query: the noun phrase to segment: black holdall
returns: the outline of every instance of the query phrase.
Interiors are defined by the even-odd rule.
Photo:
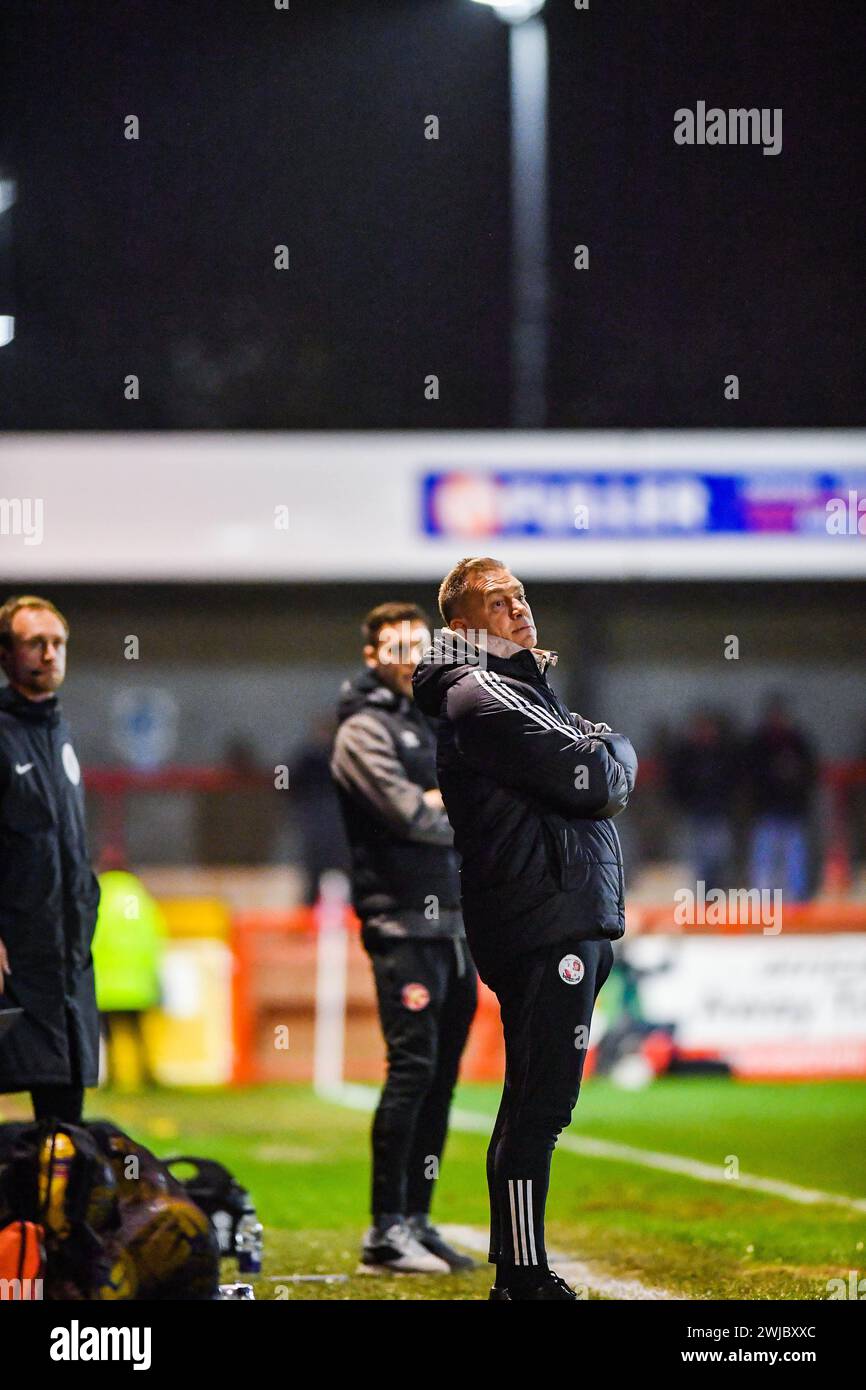
[[[193,1175],[185,1178],[173,1174],[193,1201],[206,1213],[217,1235],[221,1256],[236,1258],[241,1273],[258,1274],[261,1269],[263,1248],[262,1227],[249,1194],[223,1165],[214,1160],[188,1156],[176,1156],[163,1161],[169,1171],[181,1165],[190,1166],[194,1169]]]

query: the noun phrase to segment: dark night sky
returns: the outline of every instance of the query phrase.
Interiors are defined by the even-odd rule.
[[[12,263],[17,341],[0,352],[0,428],[500,428],[508,424],[508,107],[506,30],[491,13],[464,0],[293,0],[288,14],[264,0],[11,3],[2,17],[2,168],[19,180]],[[576,13],[569,0],[549,0],[552,306],[547,424],[554,427],[863,425],[865,14],[860,5],[806,0],[592,0],[589,13]],[[680,148],[673,142],[673,111],[701,100],[716,106],[783,107],[785,148],[775,159],[754,148]],[[124,402],[121,378],[132,371],[142,379],[142,400]],[[721,380],[728,371],[740,374],[741,401],[724,401]],[[292,269],[279,275],[271,262],[278,241],[290,245]],[[121,121],[130,112],[141,118],[142,139],[124,141]],[[572,246],[590,244],[590,272],[572,269]],[[423,140],[423,119],[432,112],[442,121],[439,142]],[[441,400],[424,401],[423,377],[440,374]]]

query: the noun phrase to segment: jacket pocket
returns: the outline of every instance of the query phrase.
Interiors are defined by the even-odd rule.
[[[562,817],[548,813],[541,818],[549,871],[561,890],[569,891],[585,885],[596,865],[616,870],[618,898],[622,900],[622,863],[615,828],[606,821],[582,820],[580,829]]]
[[[580,886],[586,879],[586,872],[589,865],[596,860],[597,856],[588,855],[579,835],[565,819],[553,814],[549,814],[541,818],[547,854],[548,868],[559,889],[567,890]]]
[[[599,828],[603,828],[602,832],[606,841],[610,846],[610,861],[617,864],[619,908],[624,909],[624,870],[620,840],[616,827],[611,820],[599,822]]]
[[[565,889],[567,850],[562,832],[565,823],[557,824],[558,818],[544,815],[541,819],[541,824],[548,872],[559,889]]]

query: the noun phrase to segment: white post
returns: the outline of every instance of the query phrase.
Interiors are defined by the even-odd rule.
[[[325,1097],[340,1091],[343,1083],[348,939],[345,923],[345,909],[350,894],[347,876],[339,870],[330,870],[322,875],[319,887],[319,899],[315,909],[317,928],[317,964],[313,1078],[314,1092]]]

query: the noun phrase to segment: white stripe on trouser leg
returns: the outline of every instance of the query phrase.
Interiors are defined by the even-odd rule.
[[[517,1180],[518,1207],[522,1255],[522,1263],[527,1266],[529,1262],[527,1251],[524,1209],[524,1191],[523,1180]]]
[[[528,1179],[526,1186],[527,1222],[529,1230],[529,1240],[531,1259],[532,1265],[537,1265],[538,1261],[537,1258],[534,1234],[534,1222],[532,1198],[532,1180]]]
[[[515,1207],[514,1185],[513,1180],[509,1180],[508,1183],[512,1225],[514,1252],[514,1264],[518,1266],[521,1262],[518,1242],[517,1223]]]

